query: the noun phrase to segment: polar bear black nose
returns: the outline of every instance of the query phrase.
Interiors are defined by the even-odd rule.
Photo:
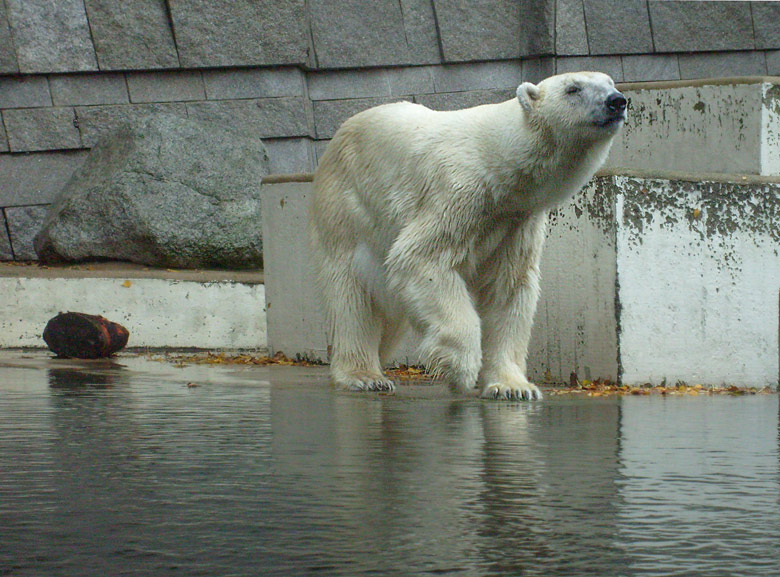
[[[623,95],[619,92],[615,92],[608,97],[606,101],[606,105],[609,110],[614,113],[617,113],[625,111],[627,103],[627,101]]]

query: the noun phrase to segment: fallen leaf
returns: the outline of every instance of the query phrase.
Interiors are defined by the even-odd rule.
[[[129,280],[127,280],[123,282],[121,286],[128,288],[132,286],[132,282]]]

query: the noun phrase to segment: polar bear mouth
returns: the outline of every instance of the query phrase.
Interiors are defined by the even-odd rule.
[[[610,116],[602,120],[594,122],[594,124],[599,127],[606,127],[621,123],[625,120],[625,114],[621,114]]]

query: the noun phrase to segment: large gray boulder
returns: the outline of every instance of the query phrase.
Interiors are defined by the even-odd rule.
[[[262,266],[261,199],[261,178],[268,173],[268,156],[260,139],[207,122],[197,122],[169,115],[155,115],[135,125],[122,127],[101,140],[55,199],[34,242],[41,263],[57,263],[90,260],[122,260],[153,266],[181,268],[249,268]]]

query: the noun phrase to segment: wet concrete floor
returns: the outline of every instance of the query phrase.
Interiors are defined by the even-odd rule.
[[[58,360],[43,352],[0,351],[0,575],[28,576],[123,575],[569,575],[780,575],[780,451],[778,447],[778,395],[590,398],[549,395],[537,403],[508,403],[456,397],[441,385],[402,385],[394,395],[347,393],[330,388],[325,368],[177,365],[127,353],[108,361]]]

